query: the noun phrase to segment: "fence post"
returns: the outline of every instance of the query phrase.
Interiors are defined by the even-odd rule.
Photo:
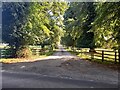
[[[35,54],[38,55],[37,50],[36,48],[35,50]]]
[[[115,63],[116,65],[117,57],[117,53],[115,49]]]
[[[82,55],[82,48],[81,50],[81,57]]]
[[[104,51],[102,49],[102,63],[104,60]]]
[[[119,65],[120,63],[120,48],[118,51],[118,55]]]

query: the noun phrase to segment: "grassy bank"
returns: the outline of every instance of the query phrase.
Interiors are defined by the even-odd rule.
[[[12,63],[25,62],[32,62],[37,61],[37,58],[39,61],[40,58],[44,58],[53,54],[55,52],[51,50],[50,51],[44,52],[42,52],[36,55],[32,55],[30,58],[2,58],[0,59],[0,63]]]

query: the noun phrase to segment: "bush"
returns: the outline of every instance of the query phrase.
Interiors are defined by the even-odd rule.
[[[25,46],[23,46],[19,48],[16,52],[16,56],[19,58],[30,58],[32,56],[32,52],[29,47]]]

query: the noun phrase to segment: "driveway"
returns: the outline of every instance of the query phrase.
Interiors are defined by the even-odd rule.
[[[25,83],[26,78],[29,82],[29,80],[34,79],[34,75],[32,79],[28,78],[25,77],[27,77],[27,74],[25,74],[26,76],[22,75],[24,73],[29,73],[28,76],[34,74],[39,76],[36,76],[40,79],[36,81],[34,82],[38,83],[38,82],[42,83],[40,80],[44,80],[42,78],[50,78],[51,79],[47,79],[47,83],[48,82],[54,85],[53,86],[44,86],[43,84],[43,87],[95,87],[95,84],[97,88],[98,87],[117,87],[118,83],[118,71],[106,67],[100,66],[102,65],[95,64],[89,61],[83,60],[67,52],[61,45],[58,50],[53,55],[43,59],[37,59],[37,61],[33,62],[18,63],[10,64],[4,64],[2,65],[3,79],[3,86],[7,87],[7,85],[11,82],[7,82],[7,80],[14,82],[16,82],[12,80],[16,80],[17,75],[16,76],[16,72],[20,74],[20,77],[17,78],[18,79],[17,82],[19,83],[24,81]],[[76,82],[76,85],[69,82]],[[19,79],[21,78],[25,79],[22,81]],[[64,82],[59,82],[59,79],[62,81]],[[53,81],[55,80],[54,84],[53,84],[52,79]],[[29,86],[27,87],[33,87],[31,86],[33,85]],[[43,76],[47,76],[48,77],[43,77]],[[8,74],[12,73],[11,74],[11,75]],[[58,85],[55,84],[58,83]],[[15,87],[17,86],[12,86]],[[25,86],[20,86],[23,87]],[[12,75],[13,73],[13,77]],[[41,75],[42,77],[41,79]],[[78,85],[77,83],[78,81]],[[97,85],[98,82],[98,86]],[[40,86],[39,84],[38,86]],[[39,77],[40,76],[40,78]]]

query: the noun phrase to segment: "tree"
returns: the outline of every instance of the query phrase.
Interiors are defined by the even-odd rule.
[[[80,47],[94,47],[94,42],[93,44],[94,38],[93,40],[94,36],[93,38],[94,35],[93,32],[89,32],[89,31],[91,28],[91,24],[94,20],[95,16],[95,10],[94,6],[92,2],[72,2],[71,4],[70,2],[70,6],[69,8],[66,12],[64,17],[65,17],[66,33],[70,33],[67,35],[71,35],[72,38],[74,42],[72,46],[75,47],[75,46]]]
[[[53,33],[51,36],[52,47],[55,47],[53,46],[57,47],[58,45],[59,43],[60,45],[61,38],[64,34],[63,30],[64,26],[63,21],[64,20],[63,16],[67,8],[67,3],[63,2],[53,2],[53,3],[51,7],[50,11],[51,15],[50,13],[51,17],[51,21],[50,26],[51,24],[51,29],[50,29]]]
[[[60,2],[39,2],[23,3],[18,2],[20,3],[4,3],[4,7],[3,11],[4,13],[2,14],[7,14],[6,12],[6,8],[9,12],[11,18],[12,16],[12,18],[9,23],[9,24],[5,22],[7,24],[3,24],[4,28],[7,26],[7,28],[3,30],[6,31],[2,34],[5,34],[7,30],[10,30],[10,34],[8,31],[7,34],[8,35],[10,35],[10,39],[13,41],[11,43],[11,41],[7,39],[4,39],[4,41],[8,42],[15,50],[15,51],[18,55],[20,51],[20,56],[23,55],[25,50],[30,51],[26,49],[28,49],[28,45],[39,44],[43,47],[46,42],[52,44],[56,44],[56,42],[59,42],[62,34],[62,17],[66,8],[66,3]],[[21,53],[21,48],[23,51],[22,55]],[[3,19],[4,19],[7,17],[5,16]],[[5,6],[9,5],[8,6],[8,7]],[[11,6],[11,10],[10,8]]]
[[[27,4],[25,3],[3,3],[3,7],[2,18],[3,23],[2,21],[3,25],[2,23],[3,27],[2,25],[3,29],[3,34],[2,32],[3,40],[3,41],[10,44],[10,46],[16,45],[17,41],[16,40],[16,44],[15,41],[14,43],[15,37],[14,38],[12,34],[14,33],[12,32],[14,32],[19,29],[20,29],[22,24],[24,25],[26,22],[26,18],[28,14],[27,15],[28,12],[27,11],[28,7],[27,9]]]
[[[97,15],[95,16],[97,16],[92,26],[94,27],[91,29],[94,33],[95,37],[95,44],[100,47],[109,48],[120,48],[120,16],[119,18],[120,10],[120,2],[107,2],[103,3],[96,3],[96,9]]]
[[[29,4],[27,3],[3,3],[3,10],[2,14],[3,18],[2,17],[3,25],[2,23],[3,27],[3,31],[2,36],[4,42],[9,43],[9,45],[10,45],[12,49],[16,49],[14,50],[12,50],[14,56],[16,56],[17,52],[20,48],[20,45],[22,42],[21,30],[23,26],[27,21],[27,19],[26,19],[28,15],[28,8]],[[30,53],[29,54],[30,56]]]
[[[74,42],[72,46],[83,47],[92,48],[96,47],[113,48],[120,48],[120,27],[119,29],[120,23],[120,16],[119,18],[120,10],[120,2],[101,2],[97,3],[89,2],[82,2],[80,3],[76,2],[72,2],[74,3],[70,3],[69,9],[68,9],[65,14],[65,18],[66,32],[68,36],[69,34]],[[66,37],[64,38],[68,38],[68,39],[70,38]]]

